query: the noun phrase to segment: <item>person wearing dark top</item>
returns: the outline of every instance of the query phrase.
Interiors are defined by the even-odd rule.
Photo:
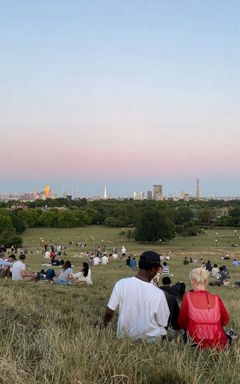
[[[131,256],[127,256],[129,257],[126,259],[126,265],[129,266],[130,266],[131,261],[131,259],[132,261]]]
[[[178,318],[180,310],[176,297],[174,295],[170,294],[166,291],[164,291],[164,292],[167,302],[169,308],[170,314],[168,322],[168,327],[170,327],[174,330],[180,330],[180,328],[178,324]],[[160,288],[161,290],[161,287]]]
[[[205,265],[205,269],[210,272],[211,272],[212,268],[212,266],[210,260],[208,260],[208,261]]]
[[[162,286],[160,286],[160,288],[171,295],[172,295],[180,301],[181,301],[183,296],[185,292],[186,286],[184,282],[178,282],[174,285],[171,286],[171,281],[170,277],[166,276],[162,278]]]

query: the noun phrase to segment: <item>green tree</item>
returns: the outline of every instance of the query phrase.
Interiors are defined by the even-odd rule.
[[[148,242],[152,242],[156,241],[160,239],[165,240],[173,238],[175,234],[175,226],[173,222],[167,217],[163,214],[156,210],[146,210],[141,213],[137,221],[136,227],[135,238],[137,241]]]

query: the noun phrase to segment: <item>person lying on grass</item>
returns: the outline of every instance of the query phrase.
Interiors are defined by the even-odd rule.
[[[126,336],[135,339],[144,339],[148,341],[160,339],[167,334],[166,326],[167,328],[170,312],[164,292],[152,284],[151,281],[160,269],[160,257],[156,252],[150,251],[146,251],[140,256],[139,265],[139,269],[135,277],[125,278],[118,281],[114,287],[103,318],[103,325],[106,326],[112,319],[115,311],[119,306],[119,313],[117,329],[117,335],[121,337]]]

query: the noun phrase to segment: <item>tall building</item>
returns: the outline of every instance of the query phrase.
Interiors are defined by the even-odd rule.
[[[152,191],[147,191],[147,200],[152,200],[153,196]]]
[[[153,185],[153,199],[158,200],[163,200],[162,185]]]
[[[107,199],[107,189],[105,184],[104,193],[104,199]]]
[[[133,199],[136,200],[143,200],[144,198],[144,193],[142,192],[134,192],[133,195]]]
[[[45,198],[49,198],[51,195],[51,189],[49,185],[46,185],[43,190],[43,195],[44,193]]]
[[[196,199],[199,200],[200,198],[200,181],[197,177],[196,182]]]

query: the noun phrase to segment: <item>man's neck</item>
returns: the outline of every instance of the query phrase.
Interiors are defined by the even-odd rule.
[[[146,271],[142,271],[140,270],[135,277],[141,280],[149,283],[151,280],[145,272]]]

